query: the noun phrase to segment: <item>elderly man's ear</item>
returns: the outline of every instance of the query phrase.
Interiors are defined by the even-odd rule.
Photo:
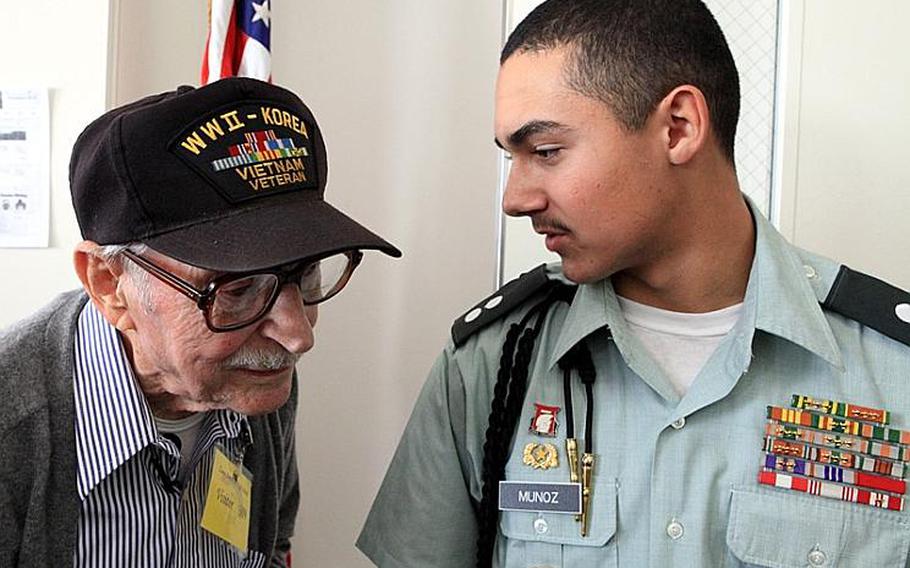
[[[123,286],[126,282],[122,265],[122,258],[106,260],[98,253],[100,248],[98,244],[92,241],[81,241],[74,250],[74,264],[77,275],[82,283],[83,287],[96,307],[107,321],[123,332],[133,329],[133,321],[129,314],[129,303],[124,291]]]

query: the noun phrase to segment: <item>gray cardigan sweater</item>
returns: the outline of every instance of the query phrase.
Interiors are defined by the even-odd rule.
[[[60,296],[33,316],[0,332],[0,567],[67,566],[72,565],[80,504],[76,489],[75,407],[73,390],[74,346],[77,318],[87,299],[83,292],[68,292]],[[271,566],[283,566],[293,530],[299,500],[297,471],[294,449],[294,425],[297,391],[295,375],[290,400],[272,414],[249,418],[253,443],[244,461],[254,478],[249,546],[269,557]]]

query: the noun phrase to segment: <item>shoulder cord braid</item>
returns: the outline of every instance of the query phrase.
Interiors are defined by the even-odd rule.
[[[559,301],[571,302],[576,288],[555,283],[543,300],[531,308],[518,324],[512,324],[504,341],[485,438],[482,481],[482,499],[477,511],[478,529],[477,552],[477,568],[491,568],[498,525],[499,481],[503,479],[510,445],[520,414],[526,391],[528,374],[534,346],[550,306]],[[535,318],[534,325],[529,327],[529,323]]]

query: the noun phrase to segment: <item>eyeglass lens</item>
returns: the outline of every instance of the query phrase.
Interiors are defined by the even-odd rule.
[[[279,276],[271,273],[246,275],[223,283],[214,290],[214,296],[209,308],[209,318],[212,325],[219,328],[236,326],[257,319],[268,309],[279,292]],[[337,254],[304,266],[291,282],[299,284],[304,304],[315,304],[333,295],[345,284],[351,262],[351,258],[346,254]]]

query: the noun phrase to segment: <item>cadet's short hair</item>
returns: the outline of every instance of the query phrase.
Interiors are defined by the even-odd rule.
[[[567,84],[579,93],[602,101],[626,128],[633,131],[641,129],[658,103],[675,88],[686,83],[701,89],[706,98],[714,131],[722,150],[732,164],[734,160],[734,142],[740,103],[739,80],[734,60],[719,25],[701,0],[548,0],[536,8],[512,33],[502,51],[500,62],[504,62],[515,52],[541,51],[566,46],[574,50],[565,69]]]

